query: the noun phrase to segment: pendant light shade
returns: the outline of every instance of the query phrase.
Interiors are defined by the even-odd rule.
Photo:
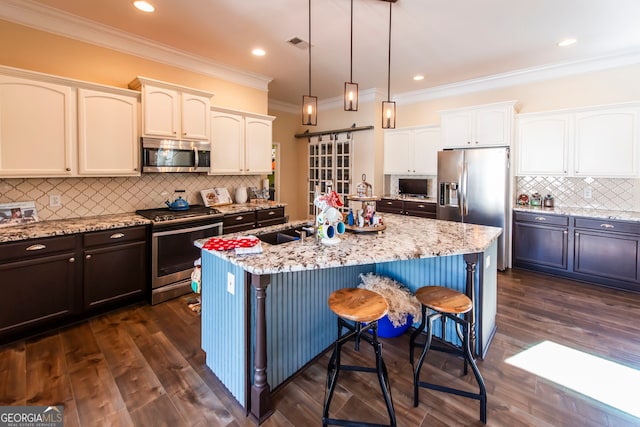
[[[309,95],[303,95],[302,104],[302,125],[317,126],[317,97]]]
[[[389,31],[388,64],[388,92],[387,101],[383,101],[382,106],[382,129],[394,129],[396,126],[396,103],[390,100],[390,79],[391,57],[391,34],[392,12],[392,6],[393,2],[389,0]]]
[[[308,62],[309,66],[308,75],[308,82],[309,88],[308,95],[303,95],[302,102],[302,108],[301,113],[303,125],[313,126],[317,126],[317,97],[311,95],[311,45],[312,47],[311,38],[311,0],[309,0],[308,5],[309,17],[308,24],[309,34],[308,32],[309,54]]]
[[[351,13],[350,36],[350,78],[349,82],[345,82],[344,95],[344,111],[358,111],[358,84],[353,82],[353,0],[351,0]]]

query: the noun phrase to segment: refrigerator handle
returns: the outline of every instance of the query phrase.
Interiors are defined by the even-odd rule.
[[[468,215],[468,203],[467,199],[468,185],[468,163],[464,162],[463,166],[463,170],[461,179],[463,186],[461,191],[462,193],[462,198],[460,203],[461,209],[461,216],[465,216]]]

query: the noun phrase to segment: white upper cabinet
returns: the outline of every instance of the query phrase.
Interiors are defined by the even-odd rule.
[[[516,101],[498,103],[452,110],[441,111],[441,122],[442,142],[443,148],[465,148],[481,146],[510,146],[513,136],[513,125]]]
[[[186,140],[208,140],[210,132],[210,99],[214,94],[194,89],[179,86],[142,77],[138,77],[128,85],[131,89],[142,90],[142,109],[143,113],[142,134],[146,137],[179,139]]]
[[[597,111],[575,113],[575,136],[574,167],[573,172],[577,176],[637,177],[638,173],[638,122],[640,107],[633,107],[607,108]]]
[[[571,119],[569,114],[548,114],[544,115],[520,116],[517,120],[518,131],[517,142],[517,175],[553,175],[562,176],[568,174],[569,160],[569,151],[571,132]]]
[[[218,108],[212,108],[211,117],[211,174],[228,175],[243,174],[247,175],[268,174],[272,173],[272,122],[275,117]]]
[[[139,156],[140,149],[138,135],[138,104],[139,94],[129,91],[100,91],[80,88],[78,92],[78,156],[79,174],[84,175],[106,176],[129,175],[140,175]]]
[[[440,130],[438,126],[420,126],[422,127],[402,128],[384,131],[384,174],[401,175],[437,175],[437,152],[441,149],[440,134]]]
[[[639,140],[638,129],[640,110],[640,103],[628,103],[619,105],[586,108],[520,115],[518,119],[517,162],[517,175],[540,175],[588,177],[625,177],[634,178],[638,176],[638,159]]]
[[[138,115],[140,94],[130,90],[106,86],[7,67],[0,67],[0,177],[50,177],[139,175],[139,154]]]
[[[68,86],[9,75],[0,75],[0,176],[11,177],[71,176],[75,173],[74,156],[75,135],[73,129],[75,122],[75,101],[72,88]]]

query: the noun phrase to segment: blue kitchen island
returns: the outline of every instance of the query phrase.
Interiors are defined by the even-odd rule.
[[[413,291],[424,285],[446,286],[469,295],[474,302],[472,340],[474,351],[480,357],[484,357],[495,331],[497,272],[496,268],[497,239],[503,230],[499,228],[390,214],[385,214],[386,230],[380,233],[344,233],[337,245],[325,245],[313,238],[276,245],[262,243],[263,254],[236,255],[234,251],[202,250],[202,347],[206,354],[206,364],[258,424],[272,414],[271,391],[328,348],[336,338],[336,317],[326,305],[331,292],[344,287],[355,287],[360,283],[359,274],[371,272],[391,277],[404,284]],[[298,226],[304,222],[297,222],[261,229],[260,233]],[[446,330],[444,340],[454,342],[458,340],[453,328]],[[195,243],[201,248],[207,240],[200,240]]]

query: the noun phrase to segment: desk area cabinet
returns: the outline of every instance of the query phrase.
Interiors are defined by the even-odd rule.
[[[401,200],[400,199],[384,198],[376,202],[376,211],[385,213],[390,213],[434,219],[436,218],[436,203],[429,201]]]

